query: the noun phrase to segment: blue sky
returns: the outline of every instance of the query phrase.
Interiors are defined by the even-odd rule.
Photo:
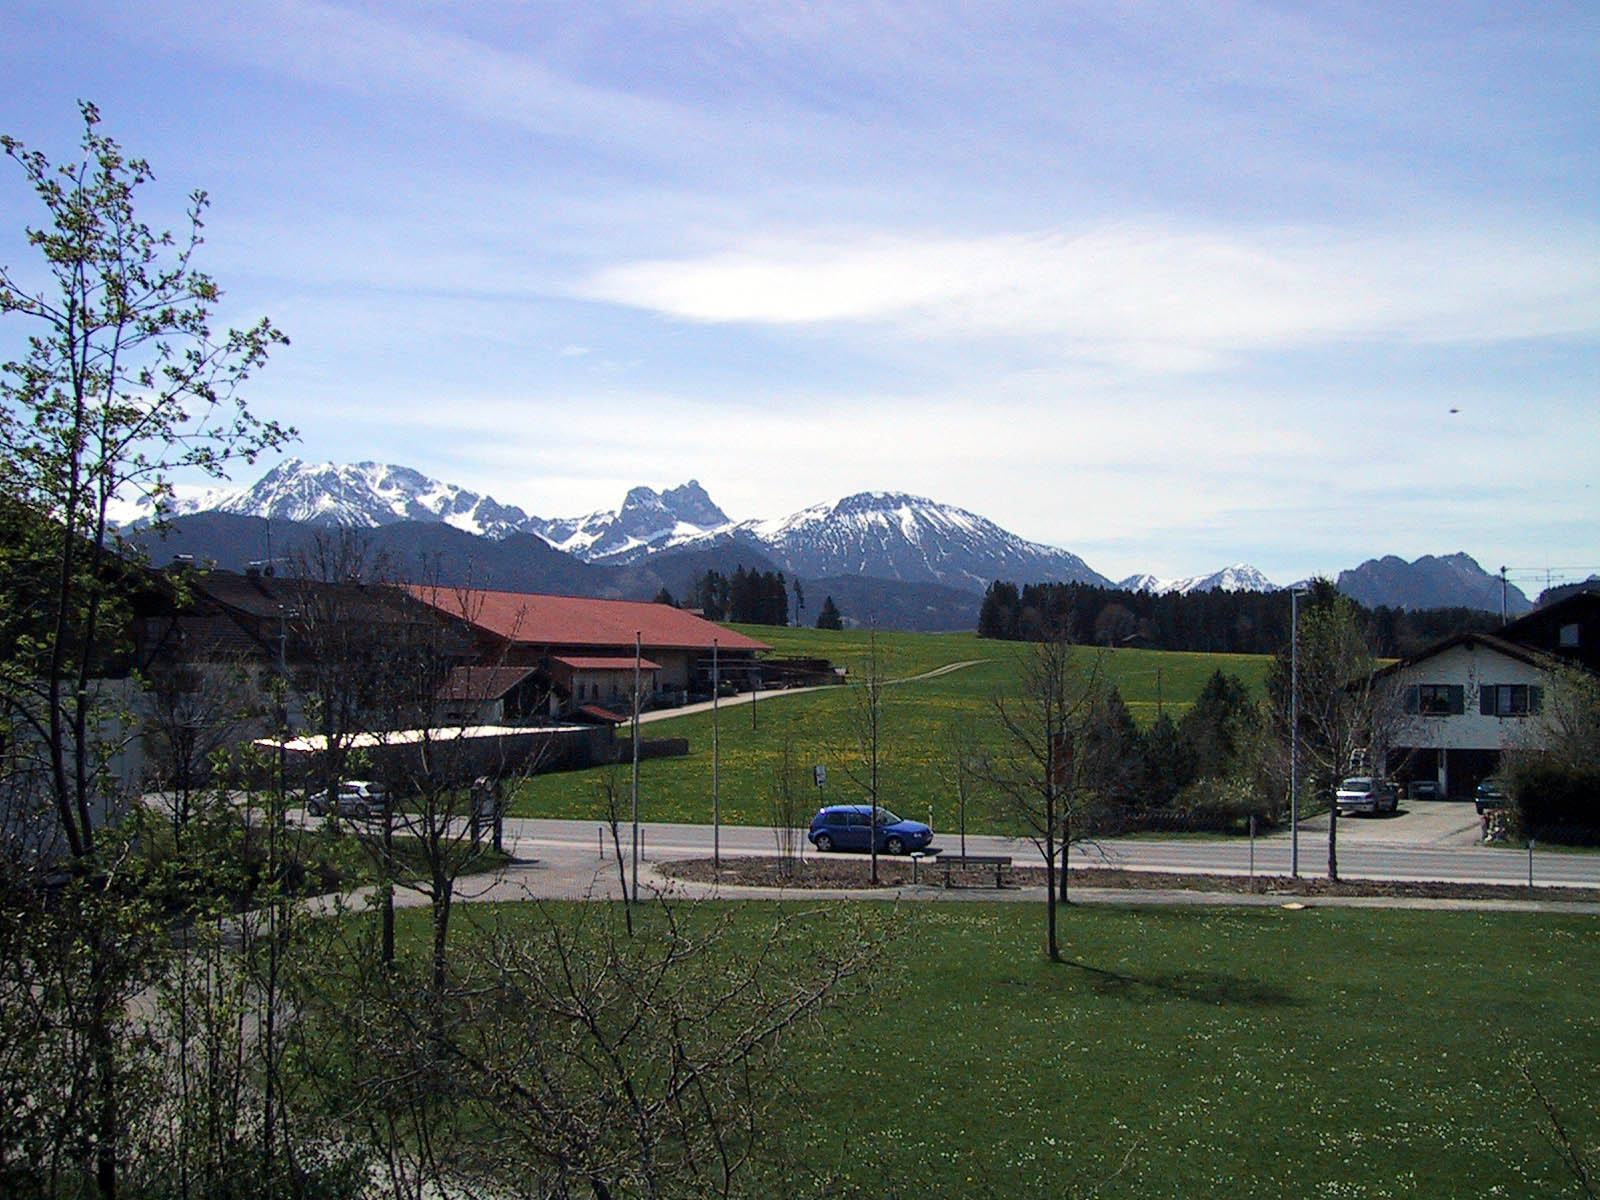
[[[0,128],[61,159],[75,146],[77,97],[99,104],[106,129],[157,169],[145,206],[152,223],[175,223],[184,191],[202,185],[213,197],[205,259],[237,324],[267,314],[293,338],[251,388],[256,411],[299,426],[301,458],[398,462],[551,517],[615,506],[629,486],[699,480],[732,517],[774,517],[861,489],[905,490],[966,507],[1028,538],[1073,549],[1104,574],[1196,574],[1244,559],[1281,582],[1381,555],[1466,552],[1537,589],[1545,572],[1599,571],[1600,344],[1600,9],[1591,3],[1429,5],[769,3],[82,3],[13,1],[0,16],[9,67],[0,83]],[[27,201],[14,171],[0,176],[0,262],[24,262],[16,231]]]

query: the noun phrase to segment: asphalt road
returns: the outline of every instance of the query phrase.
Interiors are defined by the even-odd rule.
[[[1526,849],[1483,845],[1478,840],[1479,823],[1471,804],[1437,802],[1418,805],[1390,817],[1343,818],[1338,825],[1338,858],[1341,877],[1379,880],[1527,884],[1530,858]],[[1072,848],[1072,866],[1107,866],[1153,872],[1245,875],[1252,867],[1252,848],[1248,839],[1138,838],[1110,840]],[[521,858],[534,858],[554,868],[577,870],[597,868],[614,854],[599,822],[507,818],[507,846]],[[645,863],[711,855],[715,836],[724,855],[776,854],[776,839],[772,829],[724,826],[717,835],[710,826],[641,823],[640,856]],[[1539,886],[1600,886],[1600,854],[1535,850],[1532,856],[1534,882]],[[1327,817],[1301,824],[1298,840],[1299,874],[1309,878],[1327,874]],[[1258,874],[1289,875],[1294,846],[1287,831],[1254,842],[1254,869]],[[967,835],[967,850],[975,854],[1011,854],[1021,866],[1039,859],[1033,844],[1023,840]],[[959,838],[936,825],[935,846],[947,854],[959,852]],[[622,855],[631,862],[631,827],[620,828]],[[806,854],[816,854],[801,838]]]

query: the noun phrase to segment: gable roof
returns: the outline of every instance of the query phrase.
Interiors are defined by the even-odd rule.
[[[636,635],[650,649],[711,651],[714,639],[720,649],[732,651],[766,651],[771,646],[665,604],[496,591],[410,585],[404,586],[413,597],[512,644],[529,645],[633,649]]]
[[[452,670],[438,696],[441,701],[473,701],[498,700],[536,672],[536,667],[490,667],[458,666]]]
[[[1458,646],[1471,650],[1478,645],[1509,658],[1545,670],[1556,670],[1573,665],[1564,660],[1493,635],[1478,633],[1461,633],[1439,642],[1412,656],[1397,661],[1373,673],[1373,679],[1388,677],[1426,661]]]

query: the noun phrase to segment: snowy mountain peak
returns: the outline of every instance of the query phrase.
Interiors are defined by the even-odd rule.
[[[787,570],[808,578],[860,575],[911,582],[934,583],[980,592],[995,577],[1107,583],[1071,553],[1029,542],[968,511],[902,492],[863,492],[847,496],[834,503],[812,506],[781,520],[749,522],[740,527],[766,544]]]
[[[1212,590],[1261,592],[1278,590],[1278,586],[1256,568],[1248,564],[1238,563],[1206,575],[1165,579],[1149,574],[1134,575],[1122,580],[1117,586],[1123,590],[1149,592],[1154,594],[1204,592]]]
[[[661,493],[643,485],[629,489],[619,510],[595,512],[581,518],[543,522],[537,532],[554,546],[586,560],[623,564],[729,527],[729,520],[696,480]]]
[[[502,505],[488,497],[434,480],[410,468],[372,462],[311,464],[295,457],[280,462],[249,488],[215,491],[172,505],[170,516],[209,511],[335,526],[374,527],[406,521],[443,522],[475,534],[497,537],[528,527],[531,519],[518,507]]]

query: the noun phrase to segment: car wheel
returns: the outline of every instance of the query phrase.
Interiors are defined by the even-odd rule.
[[[885,841],[885,849],[886,853],[892,856],[899,856],[905,852],[905,848],[902,839],[897,836],[892,836]]]
[[[814,843],[816,848],[819,852],[828,852],[832,850],[833,844],[831,837],[826,834],[820,834],[815,837]]]

